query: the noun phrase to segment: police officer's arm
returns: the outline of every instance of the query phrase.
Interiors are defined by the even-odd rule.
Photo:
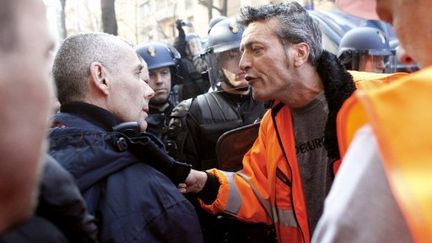
[[[199,118],[201,117],[200,109],[198,106],[197,102],[194,101],[191,105],[189,112],[185,119],[187,135],[184,142],[182,154],[182,161],[186,161],[191,164],[193,168],[200,170],[204,168],[202,168],[201,157],[199,152],[201,149],[201,140],[203,135],[201,135],[200,125],[201,123]]]

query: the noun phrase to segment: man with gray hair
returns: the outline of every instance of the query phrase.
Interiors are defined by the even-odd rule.
[[[49,34],[47,26],[45,6],[41,0],[0,0],[0,133],[0,152],[1,156],[0,167],[0,235],[12,227],[30,217],[36,204],[38,183],[46,149],[46,133],[49,126],[49,118],[51,112],[54,89],[49,77],[49,72],[52,60],[51,52],[54,46],[53,40]]]
[[[147,126],[146,120],[149,100],[155,94],[148,84],[148,72],[146,63],[141,60],[135,52],[134,48],[124,41],[114,36],[102,33],[87,33],[69,37],[62,44],[54,60],[53,74],[58,90],[58,98],[61,104],[60,113],[56,114],[50,136],[50,154],[59,161],[74,176],[91,212],[99,220],[100,242],[202,242],[202,237],[197,217],[193,207],[178,191],[169,178],[147,164],[159,164],[170,159],[162,149],[160,141],[148,134],[143,133]]]
[[[273,101],[272,108],[266,112],[261,122],[258,136],[252,147],[243,158],[243,169],[234,173],[213,169],[203,172],[192,170],[185,183],[179,186],[182,192],[200,192],[199,196],[204,208],[213,213],[226,213],[246,222],[261,222],[275,225],[278,242],[310,242],[311,235],[322,212],[324,199],[332,183],[340,159],[336,133],[336,116],[343,102],[351,95],[355,88],[351,75],[347,72],[334,55],[322,49],[321,42],[321,32],[306,11],[296,1],[284,4],[269,4],[258,8],[248,7],[242,9],[241,15],[243,23],[247,26],[243,34],[240,48],[242,52],[240,67],[245,73],[245,78],[252,88],[253,96],[258,101]]]

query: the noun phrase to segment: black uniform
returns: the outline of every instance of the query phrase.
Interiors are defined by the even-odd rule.
[[[149,110],[149,114],[147,118],[146,119],[148,126],[146,131],[158,137],[165,145],[166,147],[167,143],[167,139],[166,139],[170,117],[170,115],[174,107],[175,106],[171,103],[173,102],[168,101],[165,106],[161,107],[162,108],[155,107],[150,105]]]
[[[200,95],[195,99],[184,102],[173,111],[168,135],[175,145],[170,151],[177,159],[192,164],[193,168],[199,170],[214,168],[218,167],[215,149],[218,138],[225,132],[252,123],[261,117],[264,113],[265,109],[263,104],[252,99],[251,91],[248,95],[231,94],[224,91],[219,91]]]

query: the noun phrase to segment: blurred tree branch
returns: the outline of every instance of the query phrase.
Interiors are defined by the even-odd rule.
[[[101,0],[101,7],[103,32],[115,35],[118,35],[118,29],[116,16],[115,9],[115,0]]]
[[[218,11],[221,15],[226,16],[227,16],[227,0],[223,0],[222,7],[221,9],[213,4],[213,0],[199,0],[198,3],[208,8],[208,14],[209,20],[212,19],[212,10],[214,9]]]
[[[62,35],[63,39],[67,37],[66,21],[65,8],[66,4],[66,0],[60,0],[61,8],[61,27]]]

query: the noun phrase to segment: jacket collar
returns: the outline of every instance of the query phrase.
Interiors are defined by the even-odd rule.
[[[112,127],[122,122],[110,112],[104,109],[94,105],[88,103],[82,102],[68,102],[70,103],[63,104],[60,108],[60,112],[65,113],[70,113],[75,115],[86,120],[99,127],[101,127],[108,131],[112,131]]]
[[[339,147],[338,147],[336,123],[338,113],[345,100],[349,98],[356,89],[353,79],[351,75],[340,62],[334,54],[324,50],[318,62],[317,69],[323,83],[325,96],[328,103],[329,113],[325,130],[325,138],[324,145],[330,158],[340,159]]]
[[[338,112],[345,100],[350,97],[356,88],[353,79],[351,75],[340,62],[335,55],[324,50],[318,62],[317,71],[322,81],[324,88],[324,94],[328,104],[329,112],[325,130],[325,138],[324,145],[327,151],[329,157],[336,160],[340,159],[338,143],[337,139],[336,120]],[[284,105],[284,104],[276,100],[272,106],[272,116],[276,116]]]

